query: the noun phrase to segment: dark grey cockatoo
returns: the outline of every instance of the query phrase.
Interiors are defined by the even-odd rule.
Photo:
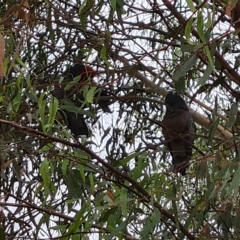
[[[171,153],[172,158],[172,162],[174,166],[174,171],[185,175],[189,164],[189,161],[192,155],[192,146],[189,144],[194,144],[194,137],[190,134],[196,132],[196,127],[194,123],[193,118],[189,112],[188,106],[186,104],[183,98],[177,93],[169,92],[166,96],[165,100],[166,108],[166,112],[162,122],[163,126],[164,126],[162,132],[166,141],[166,145]],[[180,137],[184,135],[188,136]]]
[[[92,80],[93,76],[94,78],[97,74],[98,73],[89,66],[81,64],[74,64],[76,65],[72,66],[65,71],[63,75],[66,78],[67,82],[72,82],[75,77],[80,76],[78,83],[84,84],[88,79],[91,79],[91,84],[96,86],[96,83]],[[69,128],[75,136],[84,135],[88,136],[89,132],[89,130],[86,123],[83,115],[79,113],[78,114],[65,110],[63,111],[66,116],[64,116],[64,120]],[[58,100],[62,100],[66,98],[71,100],[74,95],[74,94],[78,94],[80,87],[77,86],[79,85],[74,85],[76,86],[71,88],[65,92],[64,88],[58,87],[56,85],[55,90],[52,91],[53,96],[57,98]],[[104,112],[106,112],[110,113],[111,111],[108,106],[109,102],[109,100],[101,100],[97,102]],[[76,101],[75,99],[74,104],[76,107],[80,107],[82,104],[80,100]],[[110,95],[104,90],[101,90],[100,94],[98,95],[102,96],[106,96]],[[79,98],[83,98],[84,97],[80,94]],[[94,97],[97,97],[97,93],[96,96]]]

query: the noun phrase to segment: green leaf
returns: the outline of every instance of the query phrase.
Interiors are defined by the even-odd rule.
[[[172,189],[168,189],[164,188],[166,189],[160,189],[159,192],[163,194],[168,200],[177,200],[176,197],[176,196],[173,192],[172,194]]]
[[[204,44],[206,42],[205,40],[203,28],[204,27],[204,23],[202,11],[198,11],[197,20],[197,31],[200,37],[200,38]]]
[[[105,29],[105,33],[107,37],[111,38],[112,37],[111,32],[112,31],[106,30]]]
[[[85,115],[91,118],[94,118],[95,116],[94,114],[89,111],[87,111],[81,108],[84,106],[79,107],[75,106],[73,102],[71,101],[66,101],[65,100],[64,105],[61,105],[61,109],[66,110],[70,112],[72,112],[78,114],[78,113],[81,114]]]
[[[45,213],[44,212],[42,216],[38,221],[36,229],[37,233],[38,234],[41,230],[42,225],[47,224],[49,223],[50,215]]]
[[[36,95],[36,93],[31,90],[28,92],[28,91],[24,93],[26,97],[27,97],[31,100],[36,103],[38,103],[38,99]]]
[[[198,230],[201,226],[204,220],[204,212],[199,212],[201,213],[197,213],[195,217],[197,224],[197,228]]]
[[[208,142],[210,144],[211,144],[214,136],[217,130],[219,123],[220,119],[218,117],[215,122],[211,124],[209,131]]]
[[[202,161],[198,161],[197,163],[196,176],[199,178],[205,178],[208,173],[207,169],[208,171],[207,161],[203,160]]]
[[[206,45],[206,40],[204,32],[204,21],[203,16],[201,11],[198,11],[197,22],[197,29],[199,36],[201,40],[204,44],[204,50],[206,55],[207,55],[209,62],[210,65],[212,69],[214,69],[214,65],[211,53],[210,52],[209,47],[210,46]]]
[[[90,13],[91,8],[94,6],[94,0],[84,0],[81,4],[79,10],[80,19],[82,27],[83,26],[85,26],[86,21],[87,17]]]
[[[196,42],[191,41],[191,34],[193,26],[192,26],[195,19],[193,18],[192,18],[188,20],[186,24],[185,31],[186,41],[189,43],[187,44],[194,45],[198,43]]]
[[[148,168],[148,162],[147,164],[146,157],[147,157],[145,153],[142,154],[138,156],[140,157],[137,157],[136,162],[136,167],[132,170],[131,174],[133,179],[137,180],[139,177],[143,176],[143,171],[147,166]],[[143,183],[141,180],[141,184]]]
[[[224,181],[222,182],[220,191],[224,190],[225,187],[228,186],[228,185],[231,180],[232,179],[231,174],[228,167],[221,169],[218,173],[217,171],[216,178],[216,179],[220,179]]]
[[[90,185],[91,193],[94,193],[95,189],[94,182],[93,174],[91,172],[88,177],[89,177]]]
[[[192,45],[188,45],[184,44],[182,46],[181,44],[181,49],[183,52],[187,52],[191,53],[194,52],[195,48],[196,47]]]
[[[104,45],[101,50],[100,54],[101,58],[105,61],[103,62],[108,62],[107,59],[106,53],[107,49],[105,45]]]
[[[229,114],[229,120],[226,125],[229,129],[230,128],[235,124],[237,118],[238,112],[238,105],[235,103],[234,102],[231,106],[231,108]]]
[[[209,61],[209,63],[212,68],[213,70],[214,68],[214,64],[212,56],[210,52],[210,50],[208,46],[206,46],[208,45],[204,46],[204,49]]]
[[[87,216],[86,211],[87,213],[89,209],[89,205],[87,202],[86,204],[82,204],[80,209],[76,214],[74,217],[74,221],[68,229],[68,231],[66,231],[65,236],[68,236],[75,233],[75,232],[79,232],[79,229],[83,223],[84,223]],[[67,239],[69,239],[68,237]]]
[[[128,199],[128,190],[126,188],[122,187],[121,189],[120,196],[121,206],[122,212],[125,217],[128,217],[128,213],[127,208],[125,203],[127,203],[127,202],[132,200]]]
[[[51,227],[51,229],[56,230],[64,230],[65,231],[69,225],[70,224],[62,225],[59,224],[56,226]]]
[[[186,0],[187,3],[189,7],[192,12],[195,12],[195,8],[192,0]]]
[[[213,70],[212,66],[209,64],[205,70],[203,75],[198,81],[199,85],[202,85],[207,81]]]
[[[212,11],[212,9],[208,9],[207,12],[207,23],[206,21],[205,25],[207,28],[211,29],[215,26],[213,26],[213,21],[215,18],[215,13],[216,12]]]
[[[128,162],[136,157],[137,157],[141,154],[143,153],[141,152],[136,152],[132,154],[130,154],[126,157],[125,158],[120,160],[116,166],[116,167],[121,166],[123,166],[127,164]]]
[[[84,172],[85,168],[83,165],[79,164],[78,163],[78,168],[81,176],[84,183],[86,182],[85,171]]]
[[[239,232],[240,228],[240,212],[238,208],[236,211],[236,217],[235,222],[236,220],[235,225]]]
[[[104,239],[109,240],[115,239],[114,236],[119,236],[117,235],[121,236],[122,235],[121,231],[125,228],[126,224],[126,221],[123,221],[115,228],[114,229],[111,233],[110,235],[109,235]],[[119,237],[118,239],[120,239]]]
[[[82,184],[80,176],[78,171],[77,171],[74,169],[68,168],[67,174],[66,177],[66,184],[68,188],[68,199],[77,199],[81,198],[82,194],[81,188],[82,190]],[[75,172],[75,170],[76,171],[76,175]]]
[[[45,196],[53,195],[52,194],[52,190],[54,190],[54,186],[52,184],[50,180],[51,173],[50,172],[50,167],[49,169],[50,164],[48,160],[46,160],[42,162],[40,166],[40,173],[43,180],[44,185],[42,186],[44,186],[44,190]]]
[[[153,212],[149,214],[151,214],[146,220],[145,218],[145,222],[143,228],[141,232],[141,239],[149,239],[149,237],[151,234],[155,226],[159,223],[160,217],[160,213],[158,209],[156,208],[154,208]]]
[[[113,207],[107,210],[102,212],[100,219],[99,217],[99,221],[100,223],[102,222],[104,223],[105,222],[109,219],[110,215],[115,215],[118,209],[118,207]]]
[[[205,195],[208,200],[209,198],[209,200],[214,198],[216,194],[216,186],[214,182],[213,182],[209,184],[208,187],[208,188]]]
[[[22,86],[21,88],[22,80],[22,75],[21,73],[15,82],[15,84],[13,83],[8,85],[8,89],[9,87],[11,90],[11,97],[10,102],[8,106],[8,112],[10,115],[10,119],[13,119],[15,115],[18,111],[21,104],[22,94]]]
[[[62,162],[62,165],[61,166],[63,174],[66,175],[69,164],[69,160],[64,159]]]
[[[178,214],[177,201],[173,200],[172,202],[173,212],[175,219],[176,223],[175,223],[179,231],[180,231],[179,227]]]
[[[49,172],[49,162],[46,160],[42,162],[40,166],[40,171],[42,178],[44,182],[49,182],[49,175],[50,177]]]
[[[111,6],[114,12],[115,10],[116,12],[117,4],[117,0],[111,0]]]
[[[46,100],[43,100],[45,96],[45,92],[42,92],[38,100],[39,112],[40,116],[40,120],[42,127],[43,132],[46,133],[46,128],[44,128],[45,124],[45,116],[46,104]]]
[[[89,103],[93,103],[93,99],[95,94],[94,94],[96,89],[98,88],[96,87],[91,87],[90,90],[88,90],[86,97],[86,101]]]
[[[232,182],[231,183],[229,189],[228,195],[232,197],[232,202],[235,203],[236,203],[239,191],[240,179],[240,165],[238,165],[238,168],[235,172],[233,176]]]
[[[49,131],[52,127],[52,126],[54,123],[56,115],[58,108],[58,100],[55,98],[51,98],[51,100],[49,108],[49,115],[47,127],[45,125],[46,130],[47,128],[46,132],[50,132]]]
[[[18,55],[16,58],[16,61],[23,67],[25,67],[25,65],[21,59],[20,59]]]
[[[186,219],[184,227],[185,227],[187,230],[190,225],[195,216],[196,213],[198,209],[198,205],[200,204],[196,203],[195,204],[191,210],[190,214],[189,214],[187,219]]]
[[[65,92],[66,91],[72,88],[78,88],[77,82],[78,83],[79,83],[81,78],[81,75],[79,75],[75,77],[72,79],[73,80],[69,82],[64,88]]]
[[[196,63],[198,59],[197,55],[194,53],[189,59],[179,66],[173,76],[173,80],[176,81],[177,81],[181,78],[179,77],[185,76],[187,71],[189,71],[195,64],[196,66]]]

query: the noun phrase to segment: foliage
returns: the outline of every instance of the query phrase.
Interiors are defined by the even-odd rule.
[[[5,54],[0,66],[0,76],[2,71],[6,77],[1,77],[0,87],[1,179],[1,239],[173,239],[238,239],[240,228],[239,183],[240,166],[239,157],[239,114],[238,109],[240,77],[239,73],[240,45],[239,23],[240,5],[237,1],[155,1],[113,0],[83,1],[65,0],[17,2],[8,0],[0,3],[0,29],[5,46],[0,49],[0,61]],[[164,111],[163,98],[172,88],[183,94],[198,125],[194,153],[187,176],[179,176],[172,172],[170,155],[165,147],[161,132],[161,122]],[[54,86],[63,80],[62,74],[67,67],[80,60],[91,66],[100,73],[94,80],[111,94],[104,98],[111,99],[111,114],[103,113],[94,98],[95,86],[82,87],[85,105],[78,109],[70,102],[59,101],[51,95]],[[60,113],[62,109],[84,113],[91,131],[91,138],[75,138],[66,126]]]

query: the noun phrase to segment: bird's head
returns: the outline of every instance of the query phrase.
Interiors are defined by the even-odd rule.
[[[166,96],[165,101],[165,105],[166,103],[167,108],[176,108],[186,110],[188,110],[188,107],[185,102],[183,98],[177,93],[169,92]]]
[[[85,81],[89,78],[92,78],[96,76],[97,75],[98,75],[97,71],[96,71],[91,67],[87,65],[79,64],[75,64],[74,66],[70,67],[68,71],[67,70],[67,74],[72,76],[73,78],[79,76],[80,74],[81,78],[81,81]]]

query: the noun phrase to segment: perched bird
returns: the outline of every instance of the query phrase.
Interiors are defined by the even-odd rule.
[[[76,64],[66,70],[63,74],[65,78],[65,83],[73,81],[74,77],[80,76],[78,84],[84,85],[84,81],[85,82],[90,79],[90,83],[93,85],[97,84],[91,79],[97,75],[97,72],[90,67],[91,66],[86,66],[82,64]],[[85,121],[83,114],[71,112],[67,110],[63,110],[62,114],[66,123],[68,127],[72,132],[75,136],[84,135],[89,136],[89,130]],[[72,100],[75,106],[80,107],[82,104],[81,100],[83,97],[81,93],[79,93],[80,87],[78,88],[76,84],[68,90],[64,90],[64,87],[58,86],[54,87],[56,88],[52,91],[53,96],[59,100],[66,99]],[[111,111],[108,106],[109,100],[99,100],[98,103],[104,112],[110,113]],[[110,95],[104,90],[100,90],[100,93],[97,93],[95,97],[99,96],[106,96]],[[76,93],[77,99],[72,99]]]
[[[69,79],[69,81],[72,81],[72,77],[73,78],[80,75],[80,77],[81,77],[79,82],[83,82],[87,80],[88,78],[92,78],[96,76],[97,74],[97,72],[89,66],[78,63],[74,65],[69,67],[63,74],[63,76],[67,76]]]
[[[67,125],[71,131],[75,136],[84,135],[88,136],[89,134],[89,129],[86,123],[83,115],[81,114],[77,114],[73,112],[70,112],[65,110],[65,113],[67,117],[67,122],[65,119],[65,121]]]
[[[89,66],[78,63],[66,70],[63,75],[67,77],[68,81],[72,81],[74,77],[80,76],[80,79],[78,83],[82,83],[82,84],[88,80],[89,79],[91,79],[91,83],[92,85],[96,85],[96,83],[92,80],[93,78],[94,77],[98,75],[98,73],[93,69]],[[104,112],[111,113],[111,111],[108,106],[109,102],[109,100],[99,100],[98,103]],[[109,96],[108,92],[105,90],[100,89],[100,94],[98,93],[95,94],[95,97],[100,96]]]
[[[163,126],[162,132],[164,137],[166,141],[166,145],[169,150],[172,157],[172,162],[174,167],[174,171],[185,175],[189,164],[189,161],[192,155],[192,146],[189,144],[194,144],[194,137],[190,134],[196,132],[196,127],[194,123],[193,118],[189,112],[188,106],[186,104],[183,98],[177,93],[169,92],[165,99],[166,108],[166,112],[162,122]],[[187,134],[189,136],[180,137]]]

